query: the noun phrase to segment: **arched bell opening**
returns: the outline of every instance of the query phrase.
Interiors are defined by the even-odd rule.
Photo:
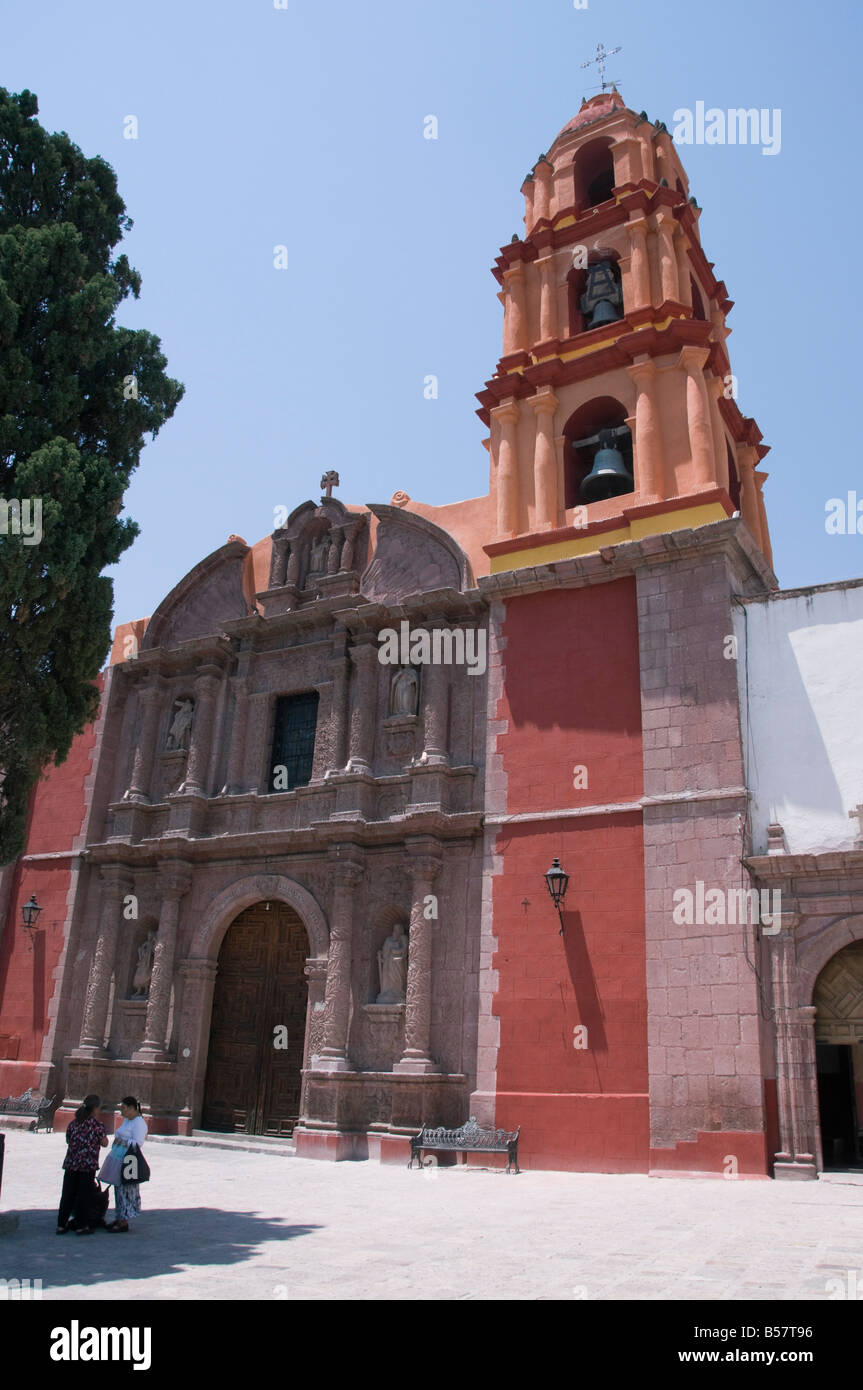
[[[863,1168],[863,1006],[863,942],[856,941],[847,945],[828,961],[818,975],[813,993],[819,1121],[824,1168]]]
[[[615,398],[603,397],[587,402],[571,416],[564,429],[565,479],[565,508],[567,509],[634,492],[632,435],[626,423],[627,409]]]
[[[692,305],[692,316],[695,320],[702,321],[707,321],[707,316],[704,301],[699,288],[694,278],[690,277],[690,282]]]
[[[574,267],[567,276],[570,337],[622,319],[624,314],[621,273],[619,266],[620,252],[610,248],[598,248],[589,253],[587,267]]]
[[[574,159],[574,188],[576,209],[580,212],[599,206],[612,198],[615,185],[614,161],[611,152],[612,138],[598,138],[580,149]]]

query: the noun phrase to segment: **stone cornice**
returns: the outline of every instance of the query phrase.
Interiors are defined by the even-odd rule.
[[[564,559],[541,565],[531,565],[482,577],[479,581],[480,590],[488,602],[529,592],[564,587],[580,587],[633,575],[641,568],[676,561],[688,555],[702,559],[709,554],[724,554],[744,565],[747,575],[760,581],[767,592],[777,588],[777,581],[742,518],[730,518],[694,528],[647,536],[640,540],[620,542],[583,556]]]
[[[481,832],[483,815],[478,811],[449,814],[434,809],[411,812],[408,807],[405,815],[385,821],[367,821],[361,817],[314,822],[311,826],[293,830],[257,830],[241,834],[194,838],[177,835],[155,837],[133,843],[116,839],[90,845],[81,855],[91,865],[121,865],[127,869],[158,864],[171,856],[193,864],[229,860],[241,861],[319,855],[333,845],[349,841],[364,849],[403,849],[406,836],[433,835],[445,845],[470,840]]]
[[[758,855],[745,857],[744,862],[751,873],[760,879],[773,881],[795,879],[835,878],[840,875],[855,875],[863,878],[863,848],[857,849],[826,851],[818,853]]]
[[[234,646],[222,630],[210,636],[193,638],[175,647],[141,649],[136,657],[116,663],[111,669],[129,680],[149,680],[155,677],[171,677],[197,669],[204,665],[212,665],[220,671],[227,671],[235,660]],[[229,624],[222,624],[226,630]]]

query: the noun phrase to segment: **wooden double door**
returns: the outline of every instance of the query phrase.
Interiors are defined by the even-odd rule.
[[[202,1120],[203,1129],[266,1135],[290,1135],[299,1117],[308,987],[304,972],[309,946],[304,925],[295,911],[286,905],[273,901],[249,907],[231,924],[221,946],[215,987]]]

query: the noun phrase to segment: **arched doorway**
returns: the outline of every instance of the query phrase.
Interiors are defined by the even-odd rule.
[[[828,1168],[860,1166],[863,1162],[860,1125],[863,1120],[863,940],[847,945],[829,960],[818,975],[813,996],[816,1011],[815,1031],[819,1113],[824,1167]]]
[[[305,927],[298,913],[286,904],[274,900],[251,905],[234,920],[221,943],[211,1022],[202,1122],[205,1129],[253,1134],[290,1135],[299,1117],[308,989],[303,967],[310,952]]]

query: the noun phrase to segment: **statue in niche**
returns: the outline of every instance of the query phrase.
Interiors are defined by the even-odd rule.
[[[151,930],[140,945],[137,954],[137,963],[133,977],[131,999],[143,999],[148,997],[153,968],[153,963],[156,939],[156,934]]]
[[[191,699],[185,698],[173,702],[177,711],[175,715],[167,736],[166,747],[168,751],[186,750],[189,746],[190,733],[194,711],[194,703]]]
[[[406,995],[408,952],[409,944],[403,923],[396,923],[377,954],[380,979],[380,991],[375,1002],[379,1004],[401,1004],[405,1002]]]
[[[313,572],[325,572],[327,568],[328,553],[331,543],[329,532],[324,532],[311,546],[309,570]]]
[[[419,683],[417,673],[412,667],[400,669],[393,678],[391,689],[391,715],[417,715]]]

